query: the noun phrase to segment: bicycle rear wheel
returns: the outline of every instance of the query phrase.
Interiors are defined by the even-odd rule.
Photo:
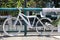
[[[17,21],[15,27],[14,24],[16,20],[16,18],[15,17],[11,17],[11,18],[6,19],[3,24],[3,33],[4,31],[5,35],[12,36],[18,35],[22,29],[22,24],[20,20]]]
[[[41,19],[38,19],[37,23],[36,23],[36,31],[37,31],[37,33],[42,34],[42,32],[45,32],[46,31],[46,29],[50,30],[51,29],[51,32],[53,32],[53,30],[52,27],[55,27],[51,24],[52,20],[48,18],[41,18]],[[50,25],[47,25],[50,24]],[[40,25],[40,24],[42,24]],[[47,24],[46,24],[47,23]],[[41,25],[42,25],[42,26]]]
[[[45,26],[45,30],[51,30],[50,33],[53,32],[54,28],[54,26],[52,24],[52,20],[49,18],[42,18],[41,20]]]
[[[37,20],[36,25],[36,31],[40,36],[45,29],[43,28],[45,27],[41,20],[37,17],[38,22]]]

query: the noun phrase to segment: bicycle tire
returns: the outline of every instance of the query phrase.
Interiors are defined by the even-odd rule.
[[[42,34],[42,31],[39,30],[42,30],[45,32],[46,28],[46,25],[41,21],[44,19],[48,20],[48,21],[52,22],[52,20],[48,18],[43,18],[39,19],[38,17],[38,20],[36,24],[36,30],[38,34]],[[41,24],[43,26],[38,28],[38,25],[39,21]],[[52,24],[49,26],[54,26]],[[51,28],[47,26],[50,30]],[[50,32],[53,32],[53,28],[52,31]],[[40,28],[41,29],[39,29],[39,28]]]
[[[42,20],[46,19],[47,21],[45,21],[45,23],[43,23],[45,25],[45,30],[49,29],[48,30],[51,30],[51,32],[49,34],[50,35],[53,31],[54,30],[54,26],[51,23],[52,23],[52,20],[50,18],[41,18],[41,22]],[[46,24],[47,23],[47,24]]]
[[[5,33],[5,35],[8,35],[8,36],[14,36],[19,34],[21,30],[20,29],[17,29],[17,32],[16,33],[9,33],[8,31],[13,32],[13,28],[15,28],[14,30],[16,31],[16,30],[15,30],[16,28],[15,27],[17,26],[17,27],[22,27],[22,24],[20,20],[17,21],[21,24],[19,26],[17,26],[17,24],[15,25],[15,27],[13,26],[14,24],[13,21],[10,20],[14,20],[14,21],[16,20],[16,17],[12,17],[5,20],[3,24],[3,31]],[[12,24],[9,23],[9,22],[12,22]],[[11,26],[13,27],[10,29]],[[7,29],[6,29],[7,26]],[[10,21],[8,22],[8,21]],[[9,30],[8,29],[9,28]]]
[[[44,26],[44,25],[38,17],[37,18],[38,21],[36,23],[36,31],[39,35],[43,33],[40,31],[40,30],[45,27]],[[39,25],[38,27],[39,22],[42,26]],[[46,29],[42,29],[44,30]]]

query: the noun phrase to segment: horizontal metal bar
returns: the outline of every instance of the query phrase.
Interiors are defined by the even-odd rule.
[[[36,11],[42,11],[42,8],[24,8],[21,10],[31,11],[35,10]]]
[[[8,11],[14,11],[19,9],[16,8],[0,8],[0,12],[1,10]]]
[[[43,12],[60,12],[60,8],[42,8]]]
[[[42,8],[19,8],[22,10],[30,11],[34,10],[38,11],[42,11]],[[0,12],[1,10],[10,11],[14,11],[19,9],[17,8],[0,8]]]
[[[19,9],[27,11],[42,11],[46,12],[47,10],[47,12],[51,11],[60,12],[60,8],[0,8],[0,12],[1,10],[6,11],[15,11]]]

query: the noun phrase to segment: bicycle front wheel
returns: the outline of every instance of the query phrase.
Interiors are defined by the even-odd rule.
[[[6,19],[3,24],[3,33],[4,31],[5,35],[12,36],[18,35],[22,29],[22,24],[20,20],[17,21],[16,24],[15,23],[16,20],[16,18],[15,17],[11,17],[11,18]],[[14,27],[14,23],[16,25]]]

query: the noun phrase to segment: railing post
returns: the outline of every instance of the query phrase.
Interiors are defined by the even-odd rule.
[[[27,34],[27,24],[25,22],[24,31],[24,36],[28,35]],[[27,6],[27,0],[25,0],[25,9]],[[26,15],[26,10],[24,10],[24,14]]]
[[[28,35],[27,34],[27,25],[24,21],[24,36]],[[26,15],[26,10],[24,10],[24,14]],[[27,19],[26,18],[26,20],[27,20]]]

